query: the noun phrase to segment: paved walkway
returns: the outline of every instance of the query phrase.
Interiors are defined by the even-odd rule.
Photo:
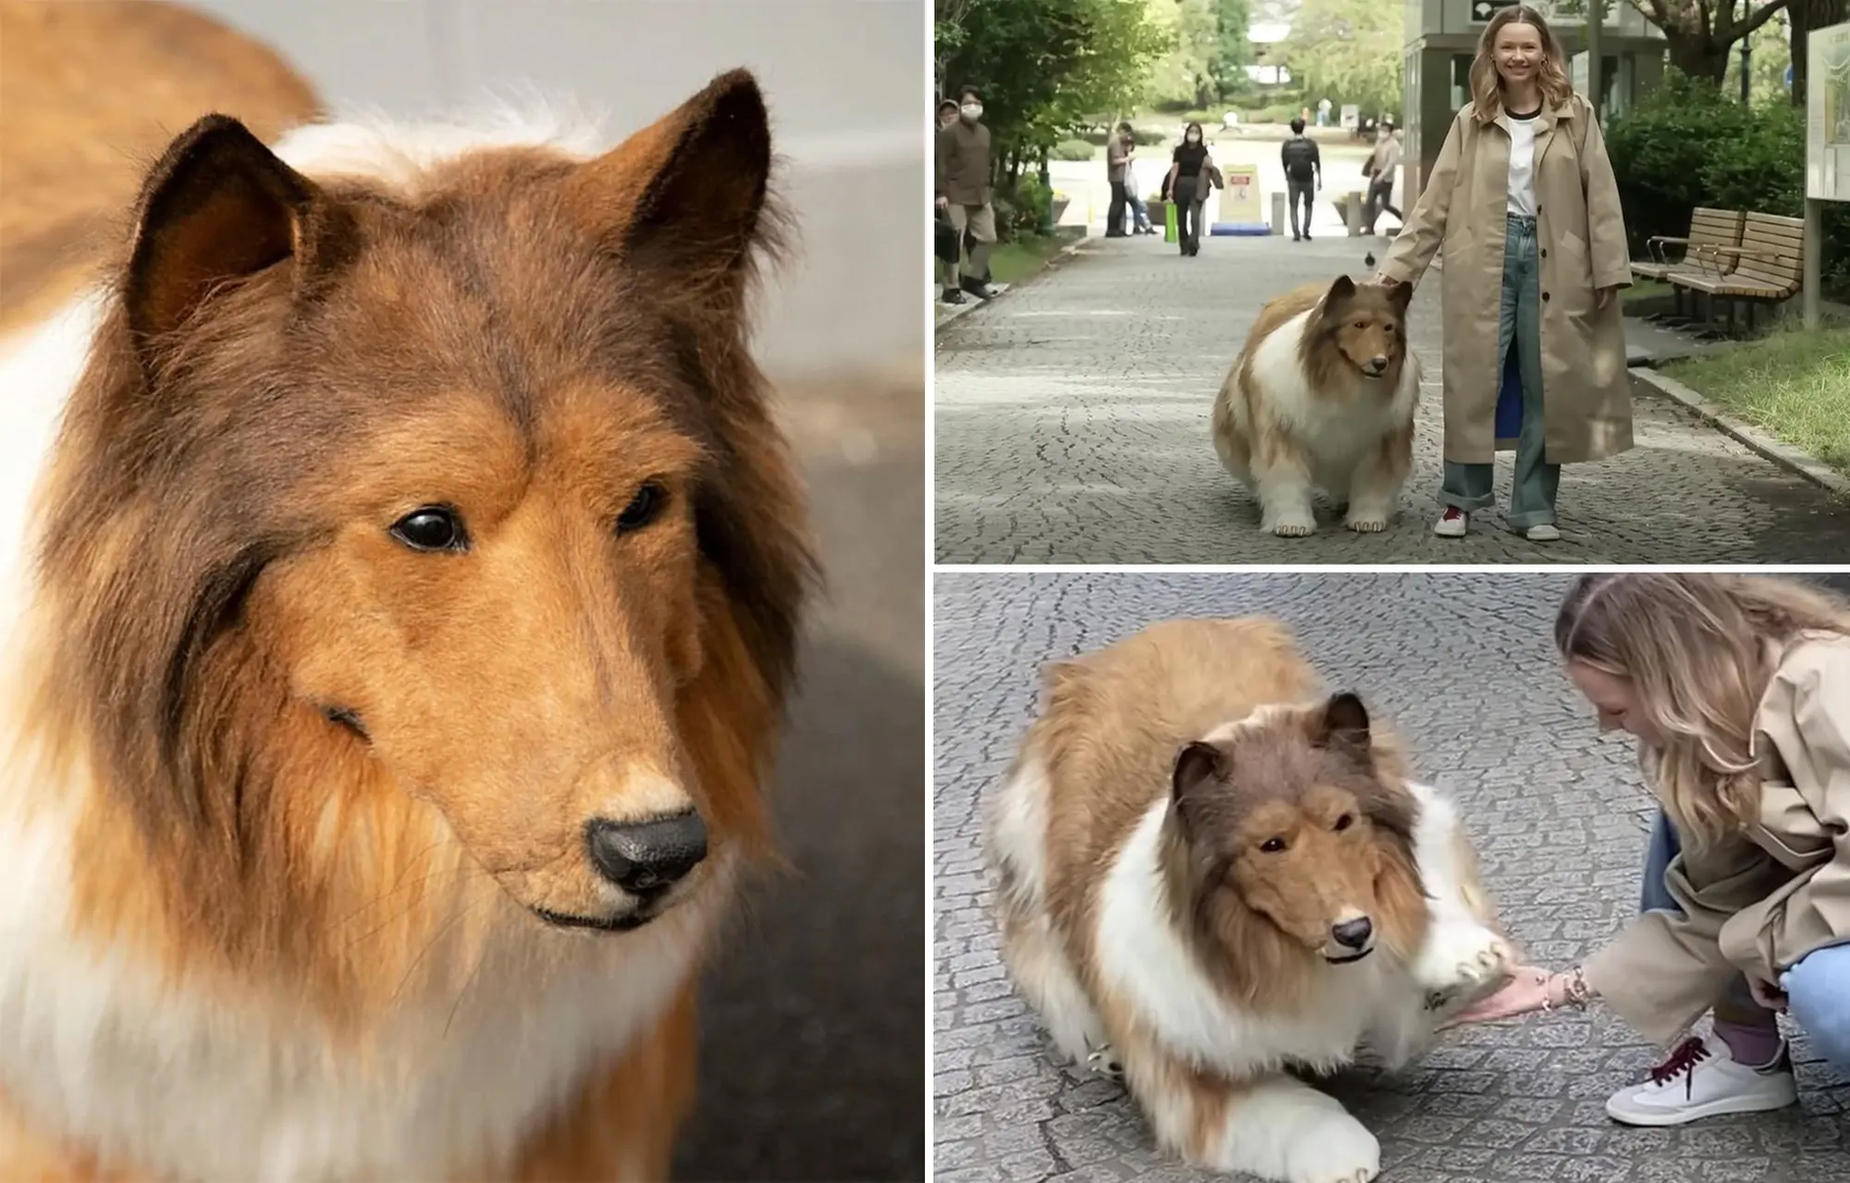
[[[940,561],[958,563],[1625,563],[1836,562],[1850,555],[1850,507],[1717,432],[1666,399],[1640,396],[1635,403],[1638,447],[1613,460],[1565,469],[1560,500],[1563,542],[1535,545],[1502,529],[1500,514],[1481,515],[1465,541],[1434,538],[1440,458],[1440,329],[1436,283],[1423,286],[1411,319],[1412,340],[1428,368],[1412,475],[1399,516],[1384,535],[1354,536],[1323,505],[1318,535],[1285,540],[1259,533],[1257,505],[1219,466],[1207,429],[1212,400],[1260,305],[1271,295],[1344,272],[1365,276],[1364,251],[1385,249],[1383,240],[1320,237],[1306,245],[1283,239],[1206,239],[1200,257],[1185,260],[1159,239],[1091,240],[1074,256],[994,303],[945,327],[938,340],[936,378],[936,552]],[[1499,497],[1507,500],[1510,460],[1500,462]]]
[[[935,596],[935,1183],[1097,1182],[1208,1183],[1209,1177],[1158,1156],[1138,1112],[1116,1083],[1053,1063],[1050,1042],[1003,975],[979,850],[978,798],[1004,771],[1034,703],[1039,664],[1116,640],[1155,618],[1269,612],[1291,622],[1328,680],[1356,690],[1407,739],[1417,769],[1453,794],[1483,857],[1485,877],[1514,936],[1534,961],[1564,966],[1616,929],[1635,908],[1648,811],[1631,748],[1619,737],[1601,737],[1555,666],[1547,635],[1565,578],[1524,573],[1263,575],[1040,573],[939,573]],[[1850,1179],[1850,1092],[1798,1042],[1801,1105],[1770,1115],[1719,1119],[1679,1129],[1633,1130],[1609,1122],[1603,1100],[1653,1061],[1652,1051],[1597,1006],[1584,1015],[1539,1016],[1454,1032],[1422,1062],[1395,1076],[1359,1068],[1329,1086],[1383,1141],[1385,1183],[1844,1183]]]

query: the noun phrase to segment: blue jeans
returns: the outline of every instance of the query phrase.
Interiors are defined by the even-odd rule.
[[[1139,230],[1147,230],[1151,228],[1152,224],[1149,217],[1147,204],[1131,187],[1126,186],[1126,202],[1133,215],[1135,228]]]
[[[1816,949],[1782,972],[1778,984],[1788,995],[1789,1015],[1808,1035],[1814,1049],[1843,1075],[1850,1077],[1850,944],[1837,944]],[[1669,818],[1660,809],[1651,834],[1641,892],[1641,910],[1681,912],[1664,883],[1668,866],[1681,848]],[[1727,1000],[1741,1006],[1755,1006],[1744,977],[1735,979]]]
[[[1500,380],[1513,348],[1520,375],[1521,417],[1510,506],[1504,518],[1511,529],[1520,531],[1555,522],[1561,465],[1547,463],[1542,361],[1540,285],[1535,220],[1508,214],[1503,268],[1496,378]],[[1445,460],[1440,503],[1466,512],[1493,506],[1494,463],[1461,463]]]

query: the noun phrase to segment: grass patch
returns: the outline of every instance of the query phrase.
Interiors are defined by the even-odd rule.
[[[1652,299],[1658,297],[1666,297],[1672,295],[1672,287],[1668,284],[1654,280],[1634,280],[1631,287],[1620,290],[1622,303],[1633,303]]]
[[[1713,356],[1682,361],[1664,367],[1665,373],[1742,419],[1807,452],[1840,471],[1850,472],[1850,326],[1808,331],[1785,331]]]
[[[992,280],[997,283],[1017,284],[1037,273],[1069,240],[1058,237],[1024,236],[1015,241],[999,245],[990,256],[990,271]]]

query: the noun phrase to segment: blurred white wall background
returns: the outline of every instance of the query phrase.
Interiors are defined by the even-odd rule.
[[[760,324],[760,354],[770,370],[785,378],[846,369],[921,365],[925,349],[924,143],[930,116],[924,0],[313,0],[189,0],[279,50],[315,83],[336,113],[356,104],[404,115],[475,106],[490,96],[535,92],[568,100],[597,118],[613,142],[672,109],[718,73],[740,65],[753,70],[767,94],[778,152],[787,159],[780,186],[800,228],[796,256],[768,286]]]

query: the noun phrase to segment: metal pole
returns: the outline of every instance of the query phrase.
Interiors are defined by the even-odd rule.
[[[1602,52],[1601,37],[1605,4],[1604,0],[1588,0],[1587,10],[1586,50],[1588,57],[1588,93],[1586,97],[1590,103],[1595,121],[1603,126]]]
[[[1041,212],[1039,231],[1043,237],[1051,236],[1055,229],[1052,211],[1052,193],[1048,149],[1042,149],[1040,156],[1038,172],[1042,190],[1048,200]]]
[[[1822,228],[1824,207],[1824,201],[1808,198],[1805,202],[1803,226],[1802,313],[1804,327],[1808,330],[1815,330],[1821,327]]]
[[[1751,35],[1744,35],[1741,39],[1741,100],[1744,106],[1751,104]],[[1752,0],[1743,0],[1744,18],[1752,18]]]

